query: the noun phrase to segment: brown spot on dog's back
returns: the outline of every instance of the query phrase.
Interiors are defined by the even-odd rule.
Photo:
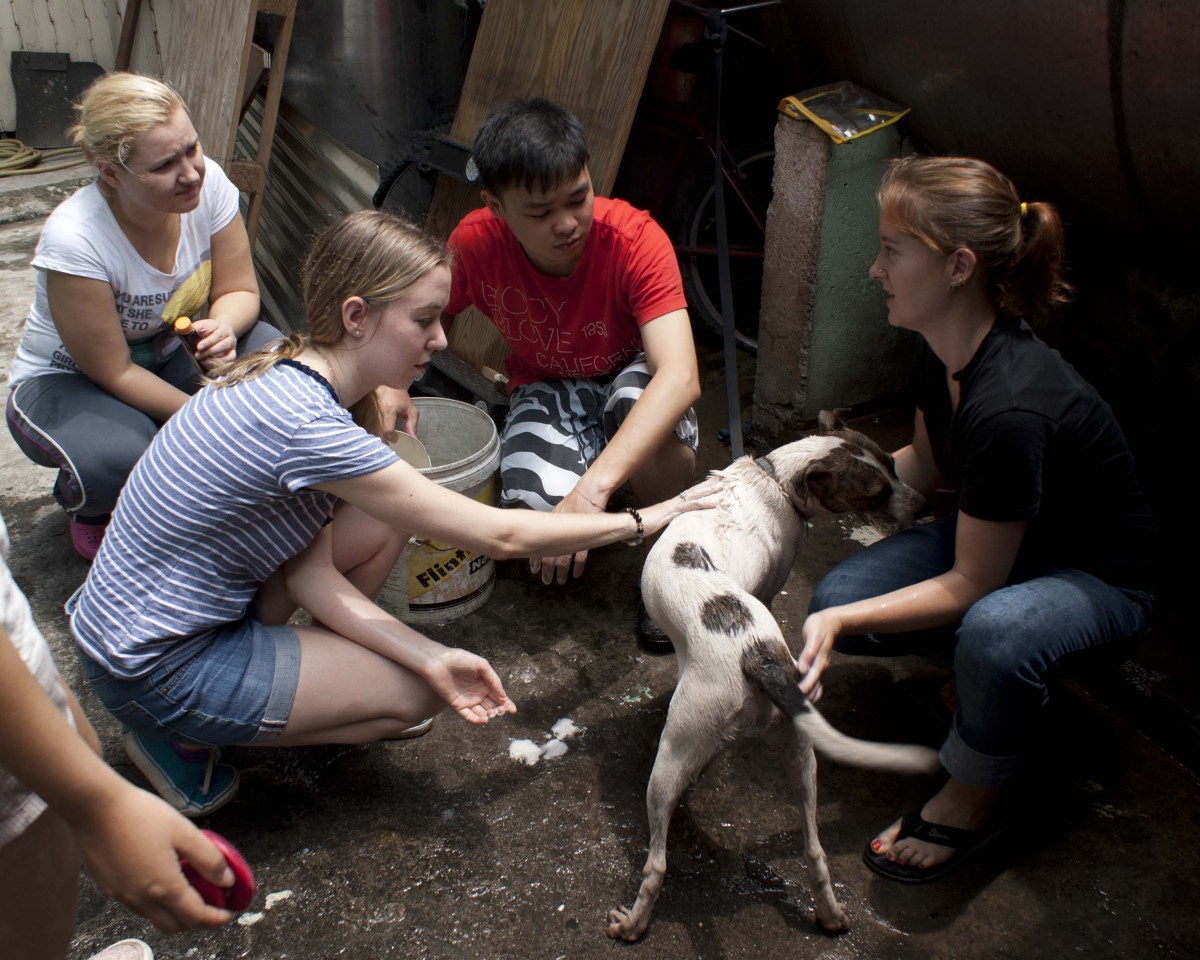
[[[702,546],[690,541],[685,541],[677,544],[672,554],[672,558],[675,565],[681,567],[700,570],[708,572],[714,570],[715,566],[707,552]]]
[[[731,636],[745,631],[753,622],[753,617],[748,607],[734,594],[723,594],[707,599],[701,609],[701,620],[705,627],[713,632],[721,632]]]

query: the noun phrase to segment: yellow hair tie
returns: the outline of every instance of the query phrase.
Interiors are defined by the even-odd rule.
[[[1028,211],[1028,206],[1026,202],[1020,202],[1020,215],[1022,219],[1027,215]]]

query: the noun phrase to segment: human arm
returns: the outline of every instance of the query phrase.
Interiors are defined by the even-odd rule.
[[[225,923],[233,917],[230,912],[206,905],[184,877],[177,857],[184,857],[205,877],[219,886],[230,887],[235,879],[220,851],[189,822],[159,798],[132,785],[107,766],[88,743],[70,725],[26,667],[6,632],[0,630],[0,749],[0,764],[36,793],[66,822],[76,837],[87,866],[102,890],[141,914],[167,932]],[[74,698],[70,697],[77,722],[87,723]]]
[[[617,432],[578,483],[576,490],[588,500],[604,506],[619,487],[628,480],[671,436],[679,421],[701,395],[696,354],[687,310],[679,309],[651,320],[640,328],[651,379]]]
[[[600,513],[605,509],[613,493],[649,461],[670,440],[679,421],[700,396],[697,361],[687,310],[679,309],[651,320],[640,328],[651,379],[616,433],[570,493],[554,507],[554,513]],[[560,583],[565,582],[572,560],[571,554],[533,562],[530,567],[542,568],[544,581],[548,582],[549,568],[553,567]],[[574,557],[575,577],[582,573],[586,559],[585,551]]]
[[[915,416],[913,440],[909,445],[894,452],[896,472],[900,479],[928,498],[942,482],[942,475],[935,462],[923,411],[918,409]]]
[[[317,484],[316,488],[333,494],[398,530],[407,530],[499,559],[568,553],[623,541],[634,542],[638,525],[630,513],[557,514],[490,507],[436,484],[399,460],[386,467],[361,476]],[[682,495],[640,510],[644,536],[651,536],[680,514],[714,505],[703,499],[710,489],[703,484]]]
[[[133,363],[116,309],[113,289],[108,282],[55,271],[47,271],[47,297],[55,326],[67,350],[82,372],[105,391],[156,420],[165,421],[186,402],[189,396],[153,373]]]
[[[954,566],[944,574],[880,596],[818,611],[807,617],[802,629],[803,649],[797,663],[803,677],[800,687],[806,695],[816,687],[827,664],[835,642],[839,637],[869,633],[889,633],[915,631],[958,622],[977,601],[1007,583],[1027,526],[1027,521],[999,522],[980,520],[959,511],[957,523]]]
[[[198,344],[197,357],[202,363],[211,360],[230,362],[236,357],[237,340],[251,329],[258,320],[260,309],[259,292],[248,237],[240,213],[211,238],[211,282],[207,318],[192,319],[201,338]]]
[[[309,547],[283,565],[284,584],[291,601],[307,610],[324,627],[402,666],[421,677],[440,697],[470,723],[481,724],[517,709],[507,696],[500,680],[486,660],[467,651],[445,646],[432,640],[386,613],[355,587],[334,565],[332,526],[326,525]]]

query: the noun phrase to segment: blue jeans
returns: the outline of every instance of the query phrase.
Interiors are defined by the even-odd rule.
[[[939,755],[943,765],[953,777],[976,786],[999,787],[1009,778],[1037,736],[1048,696],[1048,682],[1087,662],[1108,658],[1117,664],[1128,656],[1150,628],[1152,594],[1115,587],[1088,573],[1070,568],[1015,572],[1011,582],[975,603],[957,626],[927,631],[839,638],[836,648],[842,653],[883,655],[952,653],[959,709]],[[917,526],[876,543],[835,567],[818,585],[810,602],[809,613],[886,593],[940,575],[953,566],[956,516]]]

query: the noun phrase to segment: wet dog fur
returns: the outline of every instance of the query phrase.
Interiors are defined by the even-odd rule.
[[[614,939],[637,941],[646,930],[666,873],[666,840],[670,819],[684,792],[720,752],[740,738],[755,734],[765,737],[779,754],[798,799],[804,833],[804,858],[813,881],[817,920],[826,931],[839,932],[850,928],[846,908],[836,900],[816,824],[816,750],[839,762],[879,770],[928,773],[938,769],[937,753],[925,747],[873,743],[844,736],[829,725],[799,690],[800,674],[768,605],[786,581],[809,517],[863,511],[908,526],[923,509],[923,498],[897,478],[892,458],[866,436],[846,428],[835,415],[822,411],[815,435],[782,446],[758,460],[746,456],[712,475],[722,486],[717,509],[687,513],[669,526],[647,556],[640,584],[649,614],[674,642],[679,675],[646,794],[651,842],[636,903],[609,911],[607,933]]]

